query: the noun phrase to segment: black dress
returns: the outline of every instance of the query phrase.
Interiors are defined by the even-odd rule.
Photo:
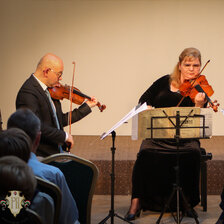
[[[175,169],[177,162],[177,148],[175,139],[169,140],[154,140],[148,139],[143,141],[133,169],[132,182],[132,198],[139,198],[143,209],[148,210],[161,211],[172,192],[173,186],[176,182],[176,174]],[[200,157],[201,156],[200,149],[200,142],[197,140],[184,140],[180,139],[179,150],[180,172],[180,185],[187,200],[192,208],[200,202],[199,192]],[[162,77],[152,84],[140,98],[139,103],[147,102],[147,104],[156,108],[165,107],[176,107],[182,97],[180,93],[170,91],[170,81],[169,83],[170,76],[167,75]],[[180,106],[188,107],[192,107],[195,105],[188,96],[182,102]],[[174,197],[169,208],[171,210],[176,210],[176,201]],[[181,199],[180,207],[183,208],[183,204]]]

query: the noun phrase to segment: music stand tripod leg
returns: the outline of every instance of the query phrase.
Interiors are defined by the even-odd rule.
[[[176,188],[173,188],[173,190],[169,198],[162,211],[156,223],[157,224],[159,224],[162,218],[162,217],[167,210],[169,206],[171,201],[173,198],[176,191]]]
[[[182,195],[184,206],[185,204],[186,211],[192,211],[193,210],[190,206],[182,190],[183,189],[180,189],[181,197]],[[195,220],[197,224],[199,224],[199,222],[197,218],[197,217],[193,211],[192,213],[193,217]]]
[[[116,217],[122,219],[122,220],[131,224],[133,224],[133,223],[120,216],[115,213],[114,208],[114,192],[115,174],[115,150],[116,150],[115,146],[115,142],[116,132],[114,131],[111,132],[112,136],[112,145],[111,149],[112,155],[111,173],[110,177],[111,175],[111,208],[109,212],[108,216],[106,216],[103,220],[98,223],[100,224],[104,224],[110,217],[111,219],[111,224],[115,223],[114,222],[114,217]]]

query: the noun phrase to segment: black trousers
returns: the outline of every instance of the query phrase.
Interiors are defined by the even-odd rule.
[[[132,180],[132,198],[140,198],[142,208],[146,210],[161,211],[170,196],[176,181],[177,153],[179,158],[179,177],[180,185],[187,200],[192,208],[200,202],[199,188],[200,166],[200,143],[197,141],[193,141],[181,142],[178,151],[174,141],[168,144],[170,142],[160,141],[144,140],[142,144],[133,169]],[[176,199],[175,196],[170,204],[170,210],[176,210]],[[184,209],[184,208],[181,198],[180,201],[180,207]]]

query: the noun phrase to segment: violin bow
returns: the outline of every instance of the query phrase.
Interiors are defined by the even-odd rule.
[[[73,61],[72,64],[74,64],[73,72],[72,81],[72,85],[70,91],[70,104],[69,119],[69,133],[71,136],[71,131],[72,117],[72,102],[73,92],[74,82],[75,68],[75,61]],[[68,152],[70,153],[70,148],[69,146]]]
[[[2,126],[2,122],[1,109],[0,112],[0,131],[2,131],[3,130]]]
[[[197,78],[196,77],[192,83],[191,82],[191,87],[193,87],[194,82],[195,84],[196,79],[200,76],[202,72],[210,61],[211,60],[208,60],[201,70],[197,76]],[[183,100],[186,96],[182,96],[181,100],[179,102],[176,107],[180,107],[179,106]]]

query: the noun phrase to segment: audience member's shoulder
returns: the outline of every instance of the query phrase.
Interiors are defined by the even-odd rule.
[[[58,168],[48,164],[43,163],[39,161],[33,156],[28,162],[28,164],[32,169],[35,175],[47,180],[55,182],[56,180],[56,179],[64,177],[64,176],[61,170]]]
[[[54,183],[60,187],[60,188],[65,185],[66,180],[64,175],[60,169],[51,165],[46,164],[42,163],[42,167],[40,171],[38,171],[40,172],[35,174],[36,175],[42,178]],[[35,173],[35,171],[33,172]]]
[[[50,206],[51,204],[53,208],[54,206],[54,202],[53,198],[49,195],[43,192],[39,191],[38,192],[33,199],[31,204],[31,208],[35,207],[36,204],[43,203],[43,204],[48,203]]]
[[[54,202],[53,198],[49,195],[43,192],[41,192],[39,191],[35,196],[32,201],[30,207],[30,209],[34,210],[35,212],[39,214],[41,218],[43,223],[48,224],[49,224],[53,223],[54,211],[55,209]]]
[[[48,170],[48,171],[56,174],[63,175],[62,171],[58,168],[54,166],[47,164],[41,162],[42,165],[44,169]]]

